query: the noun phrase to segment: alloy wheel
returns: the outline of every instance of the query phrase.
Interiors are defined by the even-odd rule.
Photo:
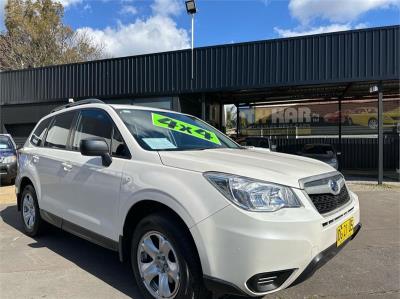
[[[375,119],[370,119],[368,123],[368,126],[372,129],[377,129],[378,127],[378,121]]]
[[[159,232],[153,231],[145,234],[140,240],[137,253],[138,268],[143,282],[145,286],[152,296],[157,299],[162,299],[166,298],[170,299],[175,298],[178,292],[180,284],[180,268],[176,252],[168,239],[162,234]]]
[[[22,211],[23,213],[23,219],[26,226],[29,230],[32,230],[34,226],[35,222],[36,215],[36,211],[34,203],[34,199],[30,193],[26,193],[23,199]]]

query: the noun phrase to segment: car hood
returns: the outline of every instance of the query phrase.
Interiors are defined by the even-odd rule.
[[[6,157],[15,155],[15,151],[11,150],[0,150],[0,157]]]
[[[325,163],[312,159],[286,154],[255,149],[208,149],[210,150],[188,151],[160,151],[159,153],[162,163],[167,166],[201,172],[213,171],[233,174],[290,186],[292,187],[299,188],[299,179],[303,178],[335,171],[335,169]]]

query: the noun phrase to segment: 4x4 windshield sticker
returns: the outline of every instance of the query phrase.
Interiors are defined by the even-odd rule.
[[[154,126],[156,126],[168,129],[182,133],[213,143],[220,145],[221,144],[216,134],[212,132],[191,124],[169,117],[160,114],[152,113],[152,121]]]

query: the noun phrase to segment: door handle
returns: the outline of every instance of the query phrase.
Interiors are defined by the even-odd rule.
[[[35,155],[32,157],[33,164],[34,163],[38,163],[40,159],[39,156]]]
[[[72,165],[66,162],[63,162],[62,164],[64,171],[69,172],[71,171],[72,167]]]

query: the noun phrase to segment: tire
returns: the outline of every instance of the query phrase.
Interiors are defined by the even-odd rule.
[[[351,118],[347,118],[349,119],[347,121],[349,126],[352,126],[353,124],[353,122]]]
[[[0,186],[8,186],[12,185],[12,180],[9,178],[3,178],[0,183]]]
[[[136,282],[142,294],[145,299],[207,299],[211,296],[204,286],[201,268],[195,254],[196,250],[193,246],[187,232],[181,228],[178,221],[172,216],[167,213],[158,213],[147,216],[139,222],[131,238],[131,263]],[[147,279],[144,278],[146,271],[138,270],[141,264],[141,269],[145,268],[154,270],[152,275],[150,271],[147,271]],[[160,250],[160,244],[165,244],[161,247],[165,249]],[[148,244],[145,249],[144,244]],[[160,288],[161,285],[165,286]]]
[[[371,129],[377,129],[378,127],[378,123],[377,119],[373,118],[369,119],[368,123],[368,127]]]
[[[43,231],[44,223],[40,216],[40,212],[38,204],[37,197],[34,187],[31,185],[27,185],[24,189],[21,196],[21,209],[20,213],[23,225],[24,231],[28,236],[33,237],[40,235]]]

